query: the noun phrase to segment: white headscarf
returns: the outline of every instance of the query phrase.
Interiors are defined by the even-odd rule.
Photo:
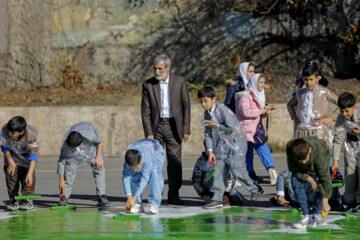
[[[255,96],[255,100],[259,103],[261,109],[262,108],[265,106],[265,94],[264,90],[260,91],[259,91],[257,87],[258,81],[258,80],[262,75],[265,79],[265,75],[257,73],[258,74],[253,74],[249,81],[247,85],[247,88],[249,88],[253,91]]]
[[[247,78],[247,74],[248,68],[250,64],[250,62],[244,62],[239,65],[237,75],[238,77],[242,77],[244,83],[245,89],[247,85],[249,80]]]

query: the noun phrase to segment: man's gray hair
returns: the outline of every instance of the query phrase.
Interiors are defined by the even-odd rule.
[[[171,61],[169,57],[165,54],[161,54],[159,55],[158,55],[154,58],[153,63],[154,65],[158,63],[163,62],[165,63],[165,68],[168,68],[166,67],[171,66]]]

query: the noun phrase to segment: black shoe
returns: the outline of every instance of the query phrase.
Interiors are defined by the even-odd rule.
[[[255,181],[257,181],[257,176],[255,172],[249,172],[248,174],[251,179]]]
[[[168,198],[168,204],[177,205],[184,205],[185,202],[178,197],[174,198]]]
[[[223,203],[218,201],[211,201],[211,202],[205,205],[204,208],[209,209],[217,208],[221,208],[223,207]]]
[[[107,207],[111,206],[111,204],[109,200],[107,199],[106,195],[101,195],[103,196],[99,197],[97,204],[97,206],[103,207]]]
[[[355,208],[353,208],[352,212],[355,213],[360,213],[360,205],[356,205]]]
[[[346,212],[351,212],[356,208],[356,204],[354,203],[349,203],[345,209]]]
[[[7,205],[7,210],[10,211],[14,211],[19,210],[19,203],[16,201],[12,199],[11,199],[8,206]]]
[[[264,192],[264,190],[259,186],[257,187],[259,188],[258,192],[252,193],[251,194],[251,198],[249,199],[253,200],[256,200],[260,198]]]

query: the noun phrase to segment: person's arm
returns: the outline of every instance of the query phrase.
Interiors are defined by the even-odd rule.
[[[190,134],[191,113],[191,108],[189,95],[187,86],[185,81],[184,79],[182,85],[181,89],[182,93],[181,92],[182,99],[182,103],[183,121],[183,130],[184,134],[183,138],[185,143],[188,139]]]
[[[225,100],[224,104],[228,107],[230,108],[231,107],[230,104],[233,97],[235,93],[235,91],[234,86],[233,86],[229,84],[227,87],[227,91]]]
[[[346,138],[346,131],[342,129],[344,127],[343,123],[343,119],[341,115],[339,115],[336,121],[334,129],[334,134],[333,147],[332,151],[333,159],[332,171],[335,171],[333,170],[338,169],[338,160],[339,160],[342,147],[343,144]]]
[[[131,180],[131,175],[133,172],[133,170],[125,163],[124,162],[123,171],[123,175],[122,180],[125,193],[127,196],[132,195],[130,182]]]
[[[143,127],[144,133],[146,138],[152,138],[153,140],[153,134],[151,120],[151,109],[149,95],[148,90],[146,86],[146,82],[144,82],[142,86],[142,95],[141,110],[141,114]]]
[[[278,175],[277,180],[277,195],[280,196],[285,196],[285,180],[291,178],[291,172],[289,170],[285,170]]]
[[[326,143],[322,141],[319,145],[320,145],[320,149],[317,150],[320,151],[319,158],[315,160],[315,167],[317,175],[319,179],[318,186],[323,198],[329,199],[331,197],[332,189],[332,182],[328,166],[328,162],[331,157],[331,155],[327,147]]]
[[[6,171],[8,175],[13,176],[14,173],[17,167],[17,165],[14,161],[11,155],[10,150],[10,149],[3,146],[1,146],[1,149],[4,154],[4,156],[7,160],[8,161],[8,165]]]
[[[102,170],[104,165],[104,164],[101,160],[101,155],[103,144],[104,143],[99,143],[97,146],[97,154],[95,160],[93,164],[95,165],[97,170]]]
[[[332,113],[330,117],[331,117],[332,121],[336,121],[336,120],[340,113],[340,110],[338,106],[337,107],[338,100],[338,96],[330,91],[329,92],[329,101],[335,105],[336,105],[336,107]]]
[[[296,123],[299,123],[299,120],[296,113],[296,107],[298,103],[296,96],[295,96],[289,100],[287,104],[287,108],[290,116],[292,120]]]

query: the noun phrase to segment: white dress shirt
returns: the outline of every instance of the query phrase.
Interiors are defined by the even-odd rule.
[[[313,123],[313,119],[314,113],[313,114],[314,98],[314,91],[307,90],[305,98],[305,103],[303,104],[307,107],[304,108],[302,113],[304,118],[302,119],[305,119],[305,123]]]
[[[170,98],[169,89],[169,74],[166,80],[167,81],[159,80],[160,87],[161,101],[161,113],[160,117],[163,118],[173,118],[173,114],[172,114]]]

